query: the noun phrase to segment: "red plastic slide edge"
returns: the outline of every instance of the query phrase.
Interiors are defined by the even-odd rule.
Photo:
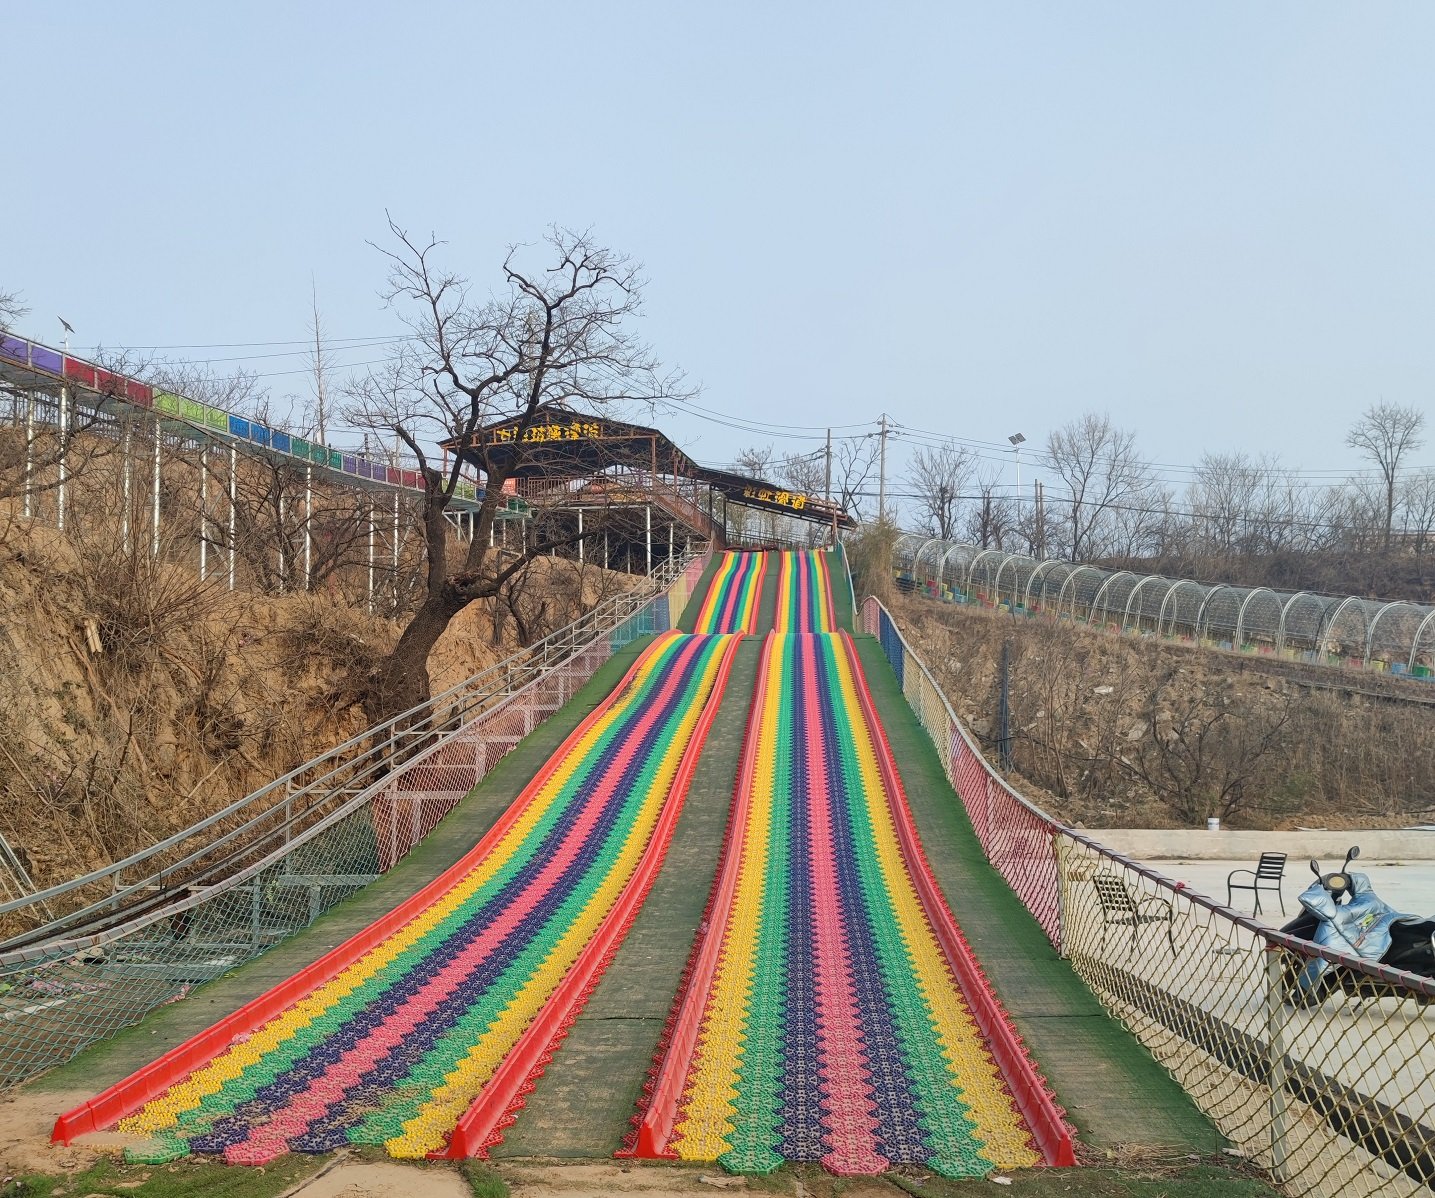
[[[69,1144],[76,1137],[115,1125],[196,1069],[240,1033],[253,1031],[355,962],[442,895],[486,856],[519,818],[568,753],[620,697],[649,656],[661,650],[667,638],[656,641],[638,659],[608,696],[574,729],[495,824],[469,852],[414,895],[328,953],[226,1017],[92,1099],[56,1118],[51,1142]]]
[[[871,729],[900,844],[929,921],[953,969],[978,1025],[1048,1166],[1074,1166],[1073,1132],[1052,1100],[1047,1087],[955,921],[925,857],[890,748],[850,634],[844,631],[840,634],[855,679],[863,713]]]
[[[512,1106],[521,1099],[526,1085],[539,1073],[594,988],[598,977],[616,951],[661,867],[709,730],[721,703],[742,634],[731,636],[707,701],[682,756],[671,789],[640,862],[609,913],[561,982],[459,1121],[445,1151],[429,1155],[437,1159],[458,1159],[485,1155],[498,1142],[493,1136]]]
[[[746,825],[763,711],[765,707],[770,660],[777,634],[769,633],[764,639],[728,826],[730,838],[707,918],[707,930],[699,948],[674,1024],[672,1036],[631,1149],[620,1151],[619,1156],[646,1159],[676,1159],[676,1154],[668,1149],[713,981],[722,952],[724,934],[740,874],[743,832]]]

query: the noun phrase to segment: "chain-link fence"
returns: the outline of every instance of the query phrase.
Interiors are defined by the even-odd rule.
[[[1299,1195],[1402,1195],[1424,1193],[1435,1183],[1435,1022],[1424,1013],[1435,987],[1426,979],[1335,954],[1272,930],[1063,826],[1024,799],[992,769],[958,721],[940,689],[882,604],[869,597],[862,604],[863,627],[879,638],[909,703],[934,742],[950,780],[965,805],[986,855],[1113,1017],[1128,1027],[1185,1088],[1237,1149],[1268,1171],[1287,1193]],[[1325,959],[1330,993],[1305,995],[1295,977],[1315,959]]]
[[[0,945],[0,1087],[12,1086],[60,1061],[284,940],[397,863],[529,732],[565,704],[611,654],[640,636],[672,627],[708,560],[705,554],[662,565],[639,591],[614,597],[577,622],[478,676],[313,760],[217,814],[144,852],[79,879],[0,906],[9,934]]]
[[[1364,668],[1424,679],[1435,679],[1435,607],[1415,603],[1198,582],[1033,557],[910,533],[898,538],[893,555],[899,585],[948,601],[980,603],[1019,613],[1074,619],[1114,631],[1159,636],[1213,647],[1313,663]]]

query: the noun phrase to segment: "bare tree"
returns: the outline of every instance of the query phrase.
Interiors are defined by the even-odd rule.
[[[667,372],[629,326],[640,309],[643,281],[638,264],[595,243],[589,234],[555,228],[545,237],[549,264],[533,269],[526,247],[512,247],[503,264],[504,289],[484,301],[471,296],[468,281],[439,264],[440,241],[415,238],[390,220],[395,249],[383,251],[389,266],[388,301],[401,311],[413,334],[383,371],[353,386],[345,411],[353,426],[399,439],[417,460],[427,490],[421,507],[427,569],[424,597],[391,654],[380,662],[368,684],[366,711],[376,721],[421,703],[429,697],[428,655],[455,615],[476,600],[493,596],[530,560],[563,543],[560,535],[526,537],[521,548],[502,557],[489,549],[491,531],[503,496],[502,485],[521,461],[525,433],[556,405],[574,403],[600,411],[622,401],[655,402],[687,398],[680,375]],[[447,511],[466,458],[481,470],[486,487],[472,536],[461,561],[450,563]],[[493,446],[476,436],[484,424],[513,418],[515,439]],[[434,458],[433,442],[449,438],[467,448],[442,467]]]
[[[1388,552],[1391,542],[1396,502],[1397,476],[1403,459],[1423,445],[1424,414],[1416,408],[1383,402],[1369,406],[1347,433],[1344,443],[1375,464],[1384,485],[1385,497],[1383,546]]]
[[[752,446],[740,450],[734,458],[733,469],[737,472],[756,479],[765,479],[772,471],[774,453],[771,446]]]
[[[1227,821],[1236,811],[1265,802],[1260,780],[1280,771],[1272,765],[1290,757],[1291,745],[1287,729],[1293,714],[1292,692],[1288,689],[1271,695],[1266,703],[1237,705],[1229,677],[1221,687],[1195,687],[1182,679],[1179,667],[1161,665],[1153,653],[1147,663],[1150,674],[1141,708],[1142,722],[1133,742],[1116,755],[1120,765],[1169,805],[1184,821],[1197,822],[1213,814]]]
[[[833,498],[845,512],[857,519],[862,520],[870,490],[870,484],[877,467],[880,446],[876,434],[868,434],[859,437],[837,441],[833,456]]]
[[[1400,494],[1400,505],[1404,513],[1404,529],[1411,539],[1411,548],[1417,559],[1423,559],[1430,551],[1432,541],[1435,537],[1435,473],[1423,471],[1403,481]]]
[[[823,494],[825,483],[825,465],[823,452],[819,450],[816,454],[792,455],[783,460],[777,472],[782,483],[793,490],[809,496],[817,496]]]
[[[313,428],[321,444],[327,440],[327,420],[331,398],[328,383],[334,368],[334,356],[327,347],[322,320],[317,301],[317,289],[311,277],[311,318],[307,329],[313,339],[313,347],[308,353],[308,361],[313,389]]]
[[[784,459],[778,472],[780,481],[790,489],[808,496],[820,495],[824,493],[826,482],[826,469],[825,452],[820,450],[815,453],[800,455],[792,455]],[[812,522],[804,522],[801,531],[809,545],[815,546],[821,543],[828,533],[825,527]]]
[[[1116,428],[1106,414],[1086,413],[1049,434],[1046,451],[1049,465],[1067,487],[1066,537],[1069,554],[1075,562],[1100,557],[1120,548],[1113,541],[1112,516],[1116,505],[1137,506],[1146,495],[1151,482],[1149,470],[1136,451],[1134,433]]]
[[[1228,556],[1248,551],[1251,515],[1256,510],[1270,473],[1267,462],[1240,452],[1225,454],[1206,452],[1197,464],[1195,477],[1188,490],[1187,499],[1192,515],[1197,522],[1195,532],[1197,540],[1208,552]]]
[[[968,449],[952,445],[919,448],[912,457],[907,476],[919,515],[927,527],[943,540],[952,540],[956,535],[964,496],[973,472],[975,457]]]
[[[1000,469],[990,468],[982,471],[975,481],[975,499],[966,511],[965,534],[968,540],[984,549],[990,548],[999,549],[1004,548],[1003,542],[1016,527],[1017,521],[1016,505],[1000,481]]]
[[[28,314],[28,308],[23,305],[20,293],[0,290],[0,333],[7,332],[12,325]]]

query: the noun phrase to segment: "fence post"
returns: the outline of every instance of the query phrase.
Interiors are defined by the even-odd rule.
[[[1053,853],[1057,871],[1057,899],[1056,948],[1059,956],[1064,959],[1069,959],[1067,929],[1068,891],[1067,859],[1069,846],[1060,831],[1053,829],[1051,833]]]
[[[1287,1014],[1283,1001],[1284,984],[1282,954],[1275,946],[1266,945],[1266,964],[1267,993],[1266,998],[1268,1071],[1270,1095],[1272,1173],[1278,1184],[1287,1181],[1289,1173],[1287,1166],[1290,1125],[1287,1089],[1288,1072],[1286,1064],[1287,1046]]]

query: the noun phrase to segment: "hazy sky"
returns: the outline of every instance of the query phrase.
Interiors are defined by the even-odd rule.
[[[1377,399],[1427,406],[1435,374],[1435,7],[1428,3],[1137,2],[826,4],[107,3],[10,0],[4,10],[6,108],[0,290],[19,290],[32,310],[20,330],[56,343],[63,314],[81,346],[189,346],[303,339],[312,275],[329,335],[349,339],[398,331],[378,299],[384,215],[449,240],[448,261],[487,287],[509,242],[535,240],[552,221],[585,228],[644,262],[651,280],[644,335],[704,388],[703,405],[752,421],[857,426],[884,411],[906,426],[992,443],[1020,430],[1033,442],[1084,409],[1105,409],[1175,481],[1204,449],[1268,451],[1311,471],[1354,466],[1341,435],[1359,410]],[[165,351],[176,356],[249,359],[279,394],[306,388],[290,345]],[[763,437],[685,416],[662,421],[701,461],[720,462]],[[784,452],[820,443],[781,439]]]

